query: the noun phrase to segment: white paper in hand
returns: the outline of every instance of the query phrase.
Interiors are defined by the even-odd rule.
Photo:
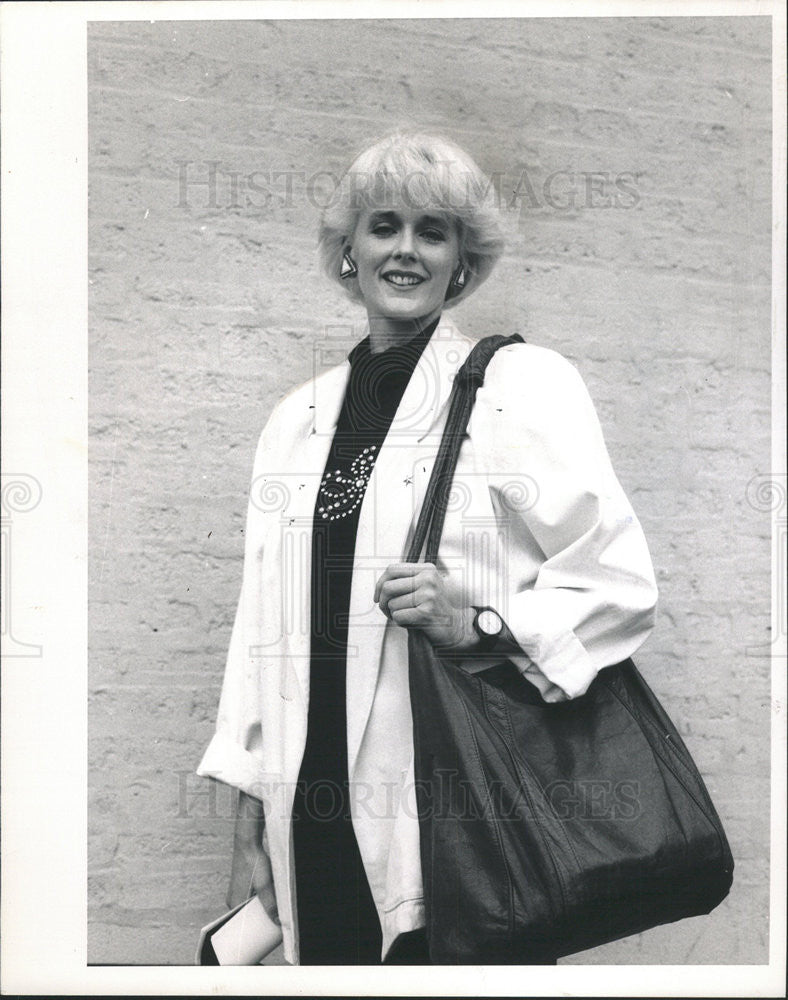
[[[206,935],[210,935],[210,942],[220,965],[257,965],[282,942],[282,928],[270,918],[256,895],[249,900],[237,908],[227,920],[227,915],[203,928],[200,941],[204,941]],[[212,930],[219,923],[218,929]]]

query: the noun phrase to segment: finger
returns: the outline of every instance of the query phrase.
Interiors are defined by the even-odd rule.
[[[388,581],[389,577],[388,567],[377,580],[375,585],[373,599],[375,603],[379,603],[379,597],[382,586]]]
[[[273,887],[270,882],[256,889],[256,894],[267,914],[275,924],[279,924],[278,909],[274,892]]]
[[[433,602],[421,597],[417,591],[412,594],[393,599],[388,606],[388,616],[398,624],[403,624],[402,617],[403,612],[406,613],[406,624],[412,625],[417,624],[421,626],[446,628],[452,626],[455,622],[456,614],[455,610],[448,606],[443,608],[435,606]]]
[[[379,602],[380,591],[383,585],[390,580],[413,576],[426,567],[433,564],[417,563],[394,563],[389,565],[379,578],[376,584],[373,599],[375,603]]]
[[[398,625],[404,627],[420,626],[424,624],[421,614],[418,608],[411,608],[399,609],[392,614],[392,620]]]
[[[399,579],[389,580],[381,587],[378,599],[382,606],[393,598],[415,591],[418,585],[415,577],[405,577]]]
[[[378,603],[380,599],[380,594],[383,586],[393,578],[391,573],[392,567],[388,566],[378,579],[376,583],[373,598],[374,603]]]
[[[388,588],[392,586],[391,580],[384,588],[381,593],[379,606],[386,616],[390,618],[393,611],[398,610],[404,607],[413,607],[417,606],[419,602],[416,596],[416,589],[412,584],[404,588],[400,588],[399,593],[391,593]]]
[[[389,614],[393,616],[395,612],[403,610],[418,609],[419,605],[417,592],[412,591],[401,596],[395,597],[389,600],[387,605]]]

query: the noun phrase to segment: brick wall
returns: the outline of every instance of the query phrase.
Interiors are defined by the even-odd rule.
[[[94,23],[90,28],[91,550],[90,962],[189,964],[199,926],[221,911],[229,869],[232,796],[192,774],[212,729],[240,578],[246,497],[257,434],[279,395],[310,376],[314,337],[326,323],[364,319],[316,270],[314,235],[323,188],[309,181],[321,169],[338,173],[368,139],[403,124],[444,132],[466,147],[497,180],[507,208],[508,250],[494,277],[453,315],[472,336],[519,329],[528,340],[556,349],[579,365],[598,407],[615,467],[646,529],[661,589],[661,621],[638,661],[678,724],[708,781],[732,842],[738,870],[732,895],[714,914],[657,930],[571,959],[596,963],[766,962],[768,941],[769,645],[769,516],[747,493],[748,482],[770,472],[770,21],[765,18]]]

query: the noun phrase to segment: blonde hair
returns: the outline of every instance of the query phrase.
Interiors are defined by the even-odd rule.
[[[338,282],[353,300],[363,301],[356,282],[341,281],[340,268],[343,254],[350,243],[362,210],[404,203],[411,207],[438,212],[456,224],[459,238],[460,256],[465,270],[466,284],[462,290],[446,301],[445,308],[455,305],[474,291],[487,278],[503,251],[503,233],[490,181],[470,156],[454,143],[442,137],[416,133],[397,132],[387,136],[365,150],[356,158],[341,179],[321,218],[318,239],[318,249],[322,267],[329,278]]]

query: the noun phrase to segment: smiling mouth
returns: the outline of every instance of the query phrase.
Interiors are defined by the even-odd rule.
[[[396,287],[400,288],[413,287],[420,284],[426,279],[419,275],[411,273],[401,272],[388,272],[383,275],[383,279]]]

